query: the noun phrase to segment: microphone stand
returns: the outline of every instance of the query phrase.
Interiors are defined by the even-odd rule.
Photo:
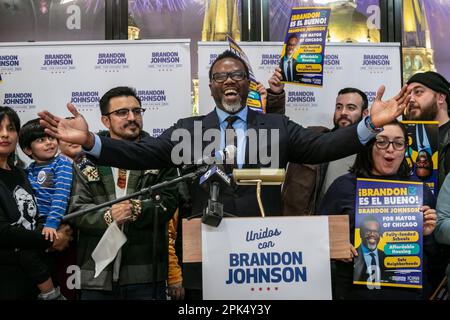
[[[158,270],[157,253],[158,227],[158,214],[159,208],[163,208],[164,211],[168,210],[161,204],[162,200],[161,195],[155,191],[178,183],[187,180],[194,179],[203,174],[207,171],[208,167],[207,165],[200,166],[194,171],[171,180],[165,181],[143,189],[139,191],[114,200],[109,201],[92,207],[69,214],[63,217],[63,221],[75,218],[100,209],[106,207],[107,207],[122,201],[137,197],[147,195],[152,198],[154,204],[153,227],[152,259],[153,263],[152,274],[152,298],[156,301],[157,291],[157,274]]]
[[[218,201],[218,198],[220,190],[220,183],[216,181],[211,183],[209,187],[210,189],[210,197],[208,200],[207,204],[202,213],[195,214],[187,218],[189,220],[201,216],[202,218],[201,220],[204,224],[216,227],[219,225],[223,217],[223,216],[230,217],[236,217],[235,215],[223,211],[223,204]]]
[[[95,211],[132,198],[145,195],[147,194],[151,196],[154,191],[173,185],[186,180],[194,179],[203,174],[207,171],[208,167],[209,166],[205,165],[201,166],[193,172],[184,175],[171,180],[168,180],[154,185],[140,190],[136,192],[98,205],[85,209],[81,210],[65,215],[62,219],[62,221],[66,221],[73,218],[84,215],[93,211]]]

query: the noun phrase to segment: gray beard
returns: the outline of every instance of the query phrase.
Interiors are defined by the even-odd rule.
[[[226,111],[231,114],[234,114],[241,110],[243,108],[241,104],[241,98],[239,95],[238,98],[235,103],[231,104],[226,103],[224,98],[222,98],[222,105],[225,110]]]
[[[367,243],[367,246],[366,247],[371,251],[375,251],[377,249],[377,245],[375,243],[375,245]]]

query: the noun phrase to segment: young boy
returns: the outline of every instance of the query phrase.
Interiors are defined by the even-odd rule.
[[[44,130],[39,124],[39,119],[35,119],[26,123],[21,129],[19,135],[19,143],[24,153],[34,160],[27,169],[28,178],[35,194],[40,216],[44,216],[46,220],[42,231],[46,239],[52,240],[58,237],[56,231],[60,225],[62,217],[65,215],[70,195],[72,182],[72,164],[65,156],[57,155],[58,149],[58,141],[55,139],[45,134]],[[51,278],[38,282],[38,286],[41,291],[41,295],[52,291],[53,285]]]

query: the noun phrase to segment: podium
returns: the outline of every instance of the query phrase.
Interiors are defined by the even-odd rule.
[[[332,215],[328,216],[328,220],[330,245],[330,259],[337,259],[350,258],[349,243],[350,243],[349,226],[349,219],[348,215]],[[197,263],[202,261],[201,226],[201,218],[191,219],[192,220],[183,219],[182,223],[183,233],[183,263]]]
[[[232,299],[239,300],[309,299],[318,300],[331,300],[331,284],[330,259],[350,258],[349,241],[349,218],[345,215],[338,216],[294,216],[225,218],[218,227],[202,225],[200,219],[183,220],[183,262],[188,266],[202,265],[203,299],[224,300]]]

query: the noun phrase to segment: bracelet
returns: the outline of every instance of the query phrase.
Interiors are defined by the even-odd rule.
[[[377,128],[373,123],[371,120],[371,119],[370,115],[365,118],[365,124],[368,129],[373,133],[378,133],[383,131],[383,128]]]
[[[109,225],[113,222],[112,214],[111,213],[111,209],[107,209],[104,214],[103,216],[104,220],[108,226]]]
[[[131,199],[130,202],[132,206],[131,209],[131,216],[130,220],[132,221],[136,221],[138,217],[141,212],[141,208],[142,208],[141,204],[141,200],[135,199]]]

